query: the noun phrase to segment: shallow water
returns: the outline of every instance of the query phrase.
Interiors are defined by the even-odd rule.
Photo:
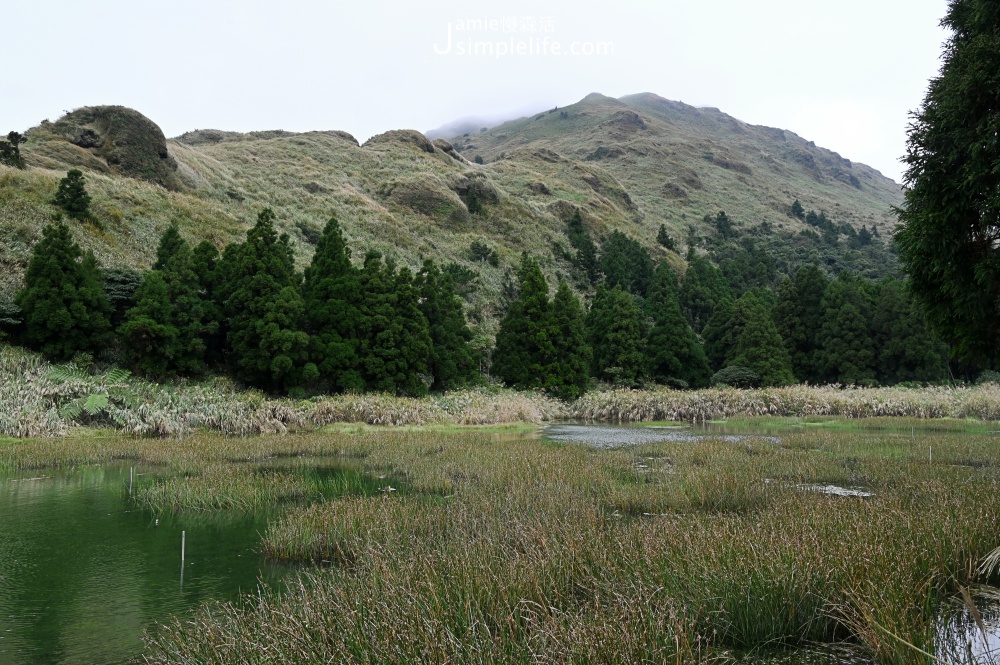
[[[258,552],[264,519],[245,515],[156,517],[133,507],[128,500],[129,466],[36,471],[0,478],[0,663],[122,663],[141,652],[143,631],[168,621],[172,615],[186,617],[201,603],[212,599],[233,600],[241,593],[257,590],[258,580],[277,585],[288,569],[267,563]],[[181,567],[181,532],[186,531],[186,559]],[[139,475],[134,482],[148,482],[152,476]]]
[[[664,442],[683,443],[691,443],[708,439],[735,442],[751,439],[779,443],[781,438],[774,436],[762,435],[759,430],[742,433],[721,433],[698,425],[690,426],[646,426],[566,423],[550,425],[544,428],[542,432],[543,437],[552,441],[567,443],[579,443],[598,448],[615,448]]]

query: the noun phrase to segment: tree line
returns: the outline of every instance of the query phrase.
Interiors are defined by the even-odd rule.
[[[115,298],[116,288],[122,286],[113,273],[106,279],[92,253],[83,253],[62,221],[49,225],[32,253],[23,287],[14,300],[17,317],[7,329],[14,340],[59,361],[117,346],[131,368],[153,379],[200,375],[222,369],[245,384],[273,392],[381,391],[410,395],[450,389],[479,380],[479,366],[469,347],[471,335],[450,277],[428,259],[418,273],[386,263],[377,252],[368,252],[361,267],[354,266],[338,221],[332,218],[324,229],[309,267],[301,275],[295,271],[290,238],[275,231],[273,211],[265,208],[243,242],[230,244],[222,254],[207,240],[192,248],[173,223],[161,237],[153,269],[146,273],[131,298]]]
[[[208,240],[191,247],[174,223],[162,234],[152,270],[138,277],[126,271],[102,271],[92,253],[84,254],[62,221],[50,225],[34,249],[21,291],[0,321],[14,340],[58,361],[115,347],[131,369],[156,380],[225,371],[242,383],[279,394],[380,391],[414,396],[485,381],[453,276],[428,259],[416,274],[370,251],[356,267],[338,221],[331,218],[319,239],[310,265],[301,274],[296,271],[289,236],[277,233],[273,211],[264,209],[243,242],[230,244],[221,254]],[[806,264],[771,287],[773,272],[748,264],[725,272],[700,251],[688,249],[686,273],[680,278],[666,262],[657,263],[640,243],[616,230],[596,245],[577,212],[566,225],[574,262],[587,285],[597,285],[588,308],[562,280],[552,296],[537,260],[525,254],[517,271],[517,283],[496,337],[490,374],[512,387],[543,390],[568,400],[579,396],[595,382],[624,386],[658,383],[678,387],[780,385],[798,382],[860,384],[943,381],[948,377],[947,348],[932,337],[902,283],[891,276],[873,282],[843,271],[833,280],[816,264]]]

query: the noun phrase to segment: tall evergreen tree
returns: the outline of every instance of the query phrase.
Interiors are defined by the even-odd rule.
[[[430,358],[430,372],[433,377],[432,390],[451,390],[474,382],[478,376],[477,365],[469,345],[473,336],[466,322],[461,302],[456,293],[450,276],[440,271],[431,259],[424,262],[417,281],[421,296],[420,307],[428,323],[432,347]]]
[[[492,372],[509,386],[525,389],[540,389],[545,387],[545,372],[548,361],[556,352],[550,335],[550,306],[547,284],[538,264],[525,253],[522,257],[518,273],[518,296],[511,304],[500,325],[493,354]]]
[[[600,264],[605,277],[605,283],[609,289],[620,287],[624,290],[641,297],[646,296],[653,274],[653,264],[649,252],[637,241],[618,231],[614,231],[603,241]]]
[[[797,367],[803,374],[798,378],[815,384],[824,381],[825,370],[819,358],[822,343],[820,336],[825,314],[824,296],[829,285],[829,280],[816,264],[809,264],[800,268],[795,276],[795,284],[799,299],[799,315],[805,340],[802,349],[803,356],[798,357],[802,364]],[[796,367],[795,360],[793,356],[793,367]]]
[[[174,220],[167,228],[161,236],[157,249],[157,258],[152,267],[153,270],[163,270],[171,257],[175,256],[182,246],[188,246],[187,241],[181,236],[178,223]]]
[[[723,300],[717,305],[702,332],[702,336],[704,352],[711,369],[718,371],[725,367],[726,360],[732,341],[730,330],[734,309],[734,301],[728,298]]]
[[[561,281],[551,305],[550,332],[553,348],[553,352],[546,365],[545,372],[546,376],[545,387],[547,392],[564,399],[577,399],[587,390],[590,378],[589,371],[592,358],[592,352],[587,340],[583,309],[579,301],[565,282]]]
[[[707,386],[712,374],[701,344],[696,335],[682,315],[678,299],[678,289],[673,271],[664,262],[657,267],[646,304],[653,320],[646,347],[652,377],[659,382],[681,382],[691,387]]]
[[[35,245],[25,276],[25,287],[16,295],[15,304],[22,312],[21,343],[57,361],[67,360],[80,352],[98,353],[110,340],[110,307],[104,290],[98,264],[92,253],[84,255],[80,247],[73,241],[68,227],[62,222],[46,227],[43,231],[43,239]]]
[[[905,201],[898,213],[902,224],[894,239],[909,278],[910,287],[926,311],[928,322],[963,360],[989,364],[1000,359],[1000,222],[1000,141],[996,140],[1000,129],[1000,10],[994,0],[951,0],[942,25],[953,33],[946,42],[939,76],[931,81],[922,107],[911,122],[908,141]]]
[[[91,199],[85,188],[85,179],[82,172],[77,169],[71,169],[60,182],[53,203],[63,209],[70,217],[79,221],[87,221],[91,219],[90,207]]]
[[[647,334],[645,316],[634,296],[618,287],[610,289],[602,285],[598,291],[586,320],[589,341],[593,350],[592,372],[595,377],[618,385],[633,386],[641,384],[648,376],[647,360],[645,355]]]
[[[303,291],[305,314],[310,340],[311,359],[317,366],[321,388],[342,391],[362,391],[365,387],[359,354],[362,320],[361,306],[363,297],[360,271],[351,264],[350,251],[337,220],[330,218],[319,240],[310,266],[306,270]]]
[[[279,237],[274,227],[274,213],[265,208],[258,216],[257,224],[247,232],[247,240],[243,243],[229,245],[220,261],[218,287],[220,301],[225,303],[224,313],[229,323],[227,339],[228,357],[236,377],[254,386],[273,391],[294,387],[317,375],[316,366],[307,364],[308,336],[302,329],[303,302],[299,290],[299,277],[295,272],[290,241],[286,233]]]
[[[787,385],[796,382],[791,367],[791,362],[780,335],[771,317],[771,304],[765,294],[748,291],[734,304],[733,313],[729,321],[729,337],[732,341],[729,346],[724,364],[728,367],[734,366],[747,368],[759,376],[762,384],[766,386]]]
[[[722,273],[705,258],[690,249],[687,256],[688,266],[680,286],[679,299],[681,307],[686,319],[696,332],[701,332],[711,317],[716,307],[725,300],[732,299],[731,290]]]
[[[818,367],[822,369],[825,380],[838,383],[863,385],[875,381],[876,348],[872,338],[871,323],[873,305],[869,295],[856,278],[845,271],[829,285],[823,298],[824,318],[817,341],[821,345],[816,355]]]
[[[913,301],[903,283],[893,278],[882,279],[872,322],[872,331],[878,355],[877,362],[879,382],[891,384],[906,381],[932,382],[945,380],[948,376],[947,359],[947,346],[932,337],[920,310]]]
[[[428,375],[427,359],[431,356],[432,345],[426,320],[419,308],[419,291],[413,283],[412,274],[407,267],[396,273],[391,266],[384,265],[378,252],[368,252],[360,275],[362,292],[359,355],[362,376],[368,390],[415,396],[427,394],[427,387],[421,375]]]
[[[206,327],[204,336],[206,365],[217,366],[222,364],[224,360],[228,328],[223,312],[224,308],[218,297],[218,282],[220,274],[218,270],[219,250],[209,241],[205,240],[196,245],[192,251],[192,268],[197,277],[202,302],[203,320]]]
[[[127,311],[125,321],[118,330],[133,365],[139,372],[153,379],[162,379],[173,373],[175,355],[177,348],[178,330],[171,322],[174,306],[170,299],[167,284],[161,272],[154,270],[147,273],[136,294],[136,305]]]
[[[812,361],[807,344],[807,337],[805,328],[802,321],[802,309],[799,292],[794,281],[786,275],[779,286],[777,301],[772,312],[774,322],[790,360],[793,373],[799,381],[808,381]]]
[[[567,225],[567,235],[571,245],[576,251],[574,258],[575,265],[586,273],[587,277],[591,284],[596,284],[600,277],[600,270],[596,246],[586,229],[579,209],[576,208]]]

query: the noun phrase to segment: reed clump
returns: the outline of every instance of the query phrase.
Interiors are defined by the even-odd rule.
[[[569,407],[570,417],[584,420],[624,422],[653,421],[672,421],[693,422],[743,417],[790,417],[833,416],[851,419],[897,417],[926,419],[939,418],[973,418],[983,420],[1000,420],[1000,385],[988,383],[971,387],[871,388],[802,385],[757,389],[717,388],[693,391],[684,391],[661,388],[646,390],[619,389],[588,393]]]

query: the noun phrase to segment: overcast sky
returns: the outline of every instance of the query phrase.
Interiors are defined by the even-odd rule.
[[[919,107],[929,78],[936,74],[945,33],[937,26],[948,5],[945,0],[844,0],[820,3],[803,0],[620,0],[614,5],[583,0],[396,2],[384,0],[4,0],[5,63],[0,96],[0,130],[22,130],[82,105],[119,104],[134,107],[158,123],[169,137],[195,128],[312,130],[341,128],[362,140],[388,129],[411,128],[425,131],[464,116],[505,116],[571,104],[592,91],[615,97],[645,91],[698,106],[714,106],[742,120],[786,129],[900,180],[909,112]]]

